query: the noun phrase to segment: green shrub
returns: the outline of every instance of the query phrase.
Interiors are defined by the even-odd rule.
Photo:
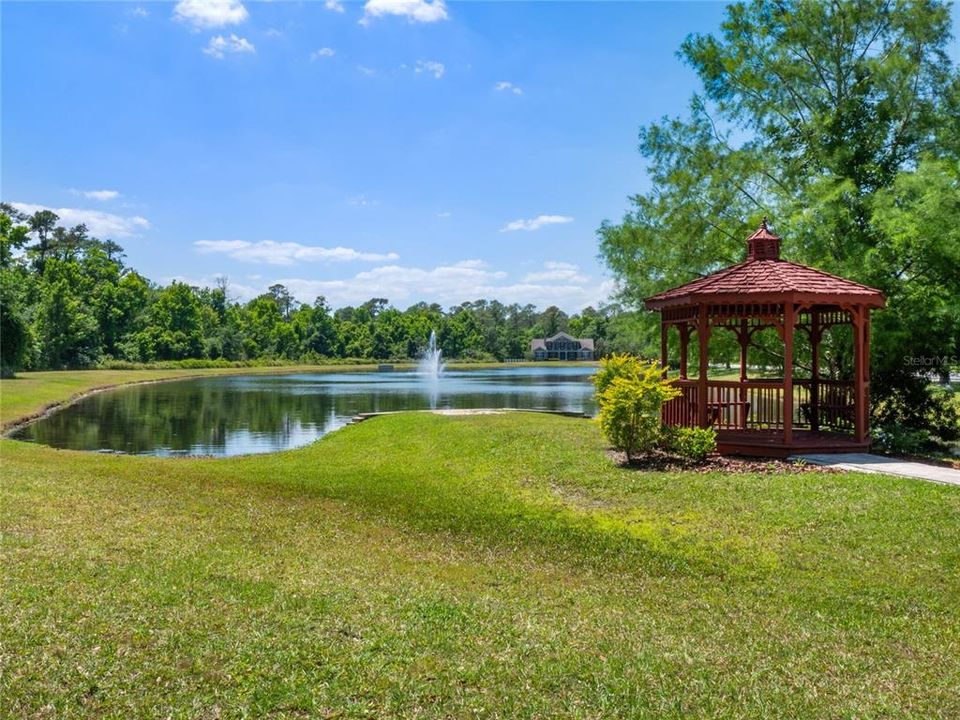
[[[647,363],[627,356],[613,356],[602,364],[601,373],[605,373],[604,380],[597,381],[599,403],[600,408],[599,421],[603,435],[615,449],[625,452],[628,458],[654,450],[661,438],[661,408],[664,402],[679,395],[679,390],[663,377],[660,367],[654,362]]]
[[[927,416],[927,420],[930,431],[944,441],[954,441],[960,438],[960,390],[951,387],[937,386],[931,390],[930,398],[932,406]]]
[[[913,429],[895,425],[874,428],[871,433],[874,449],[894,455],[918,455],[937,446],[929,431],[922,429]]]
[[[716,450],[716,430],[711,427],[707,428],[691,427],[664,427],[662,445],[663,449],[685,458],[699,462],[705,459],[708,455]]]

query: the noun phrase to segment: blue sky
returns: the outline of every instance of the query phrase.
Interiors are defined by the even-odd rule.
[[[596,230],[603,219],[617,220],[628,206],[627,196],[648,187],[636,144],[639,125],[685,109],[696,78],[673,54],[687,33],[715,31],[724,13],[721,3],[446,3],[408,0],[257,2],[184,0],[178,3],[2,3],[2,198],[29,207],[50,207],[68,223],[85,221],[95,234],[121,242],[131,265],[158,282],[178,278],[205,285],[226,274],[234,296],[244,300],[281,281],[305,302],[322,293],[335,307],[384,296],[401,308],[421,300],[449,305],[482,297],[576,310],[605,299],[612,287],[597,258]]]

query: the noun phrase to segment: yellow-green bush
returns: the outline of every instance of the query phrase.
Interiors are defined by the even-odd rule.
[[[663,377],[662,370],[656,362],[646,362],[627,355],[615,355],[603,361],[600,370],[595,378],[600,409],[599,422],[604,436],[615,449],[625,452],[628,458],[654,450],[661,438],[661,408],[663,403],[679,395],[679,390]]]

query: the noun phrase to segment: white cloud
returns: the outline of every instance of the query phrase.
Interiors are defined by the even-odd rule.
[[[328,10],[340,13],[343,13],[345,10],[344,6],[341,0],[325,0],[324,7]]]
[[[478,259],[467,259],[455,263],[450,267],[459,268],[482,270],[489,268],[490,264],[484,260]],[[497,276],[506,276],[506,273],[498,273]]]
[[[572,222],[574,218],[569,216],[557,215],[540,215],[531,219],[520,219],[507,223],[499,232],[524,231],[535,231],[546,225],[557,224],[563,224]]]
[[[362,65],[357,65],[357,70],[363,74],[367,76],[372,76],[376,74],[376,70],[372,68]]]
[[[523,282],[528,283],[556,282],[575,283],[585,283],[589,281],[588,277],[580,273],[580,269],[577,265],[569,263],[552,261],[548,261],[544,263],[544,269],[541,271],[529,273],[523,278]]]
[[[217,59],[223,59],[226,54],[251,53],[255,53],[255,47],[250,41],[243,37],[239,37],[235,34],[232,34],[228,37],[218,35],[210,38],[208,45],[203,52]]]
[[[22,213],[31,214],[41,210],[50,210],[59,216],[59,224],[68,227],[80,224],[86,225],[91,235],[103,239],[111,239],[135,237],[141,232],[150,228],[149,220],[140,216],[122,216],[97,210],[70,208],[54,208],[37,204],[13,202],[12,205]]]
[[[378,201],[367,198],[364,194],[360,194],[347,199],[347,204],[357,207],[371,207],[379,205]]]
[[[507,91],[515,95],[523,95],[523,90],[519,87],[510,82],[502,81],[495,84],[494,89],[497,91]]]
[[[283,283],[300,301],[311,302],[318,295],[324,295],[333,306],[355,305],[374,297],[385,297],[401,308],[419,301],[434,302],[451,305],[482,298],[497,299],[506,303],[531,303],[543,308],[553,304],[573,312],[589,305],[597,305],[608,298],[614,289],[610,281],[595,281],[581,276],[574,281],[530,282],[526,280],[514,283],[508,281],[508,273],[491,268],[482,261],[469,260],[427,269],[394,265],[387,265],[364,271],[345,279],[319,280],[299,278],[283,278],[273,281]]]
[[[150,14],[145,8],[141,6],[137,6],[130,11],[130,15],[137,17],[146,17]]]
[[[254,242],[238,240],[227,240],[209,241],[195,241],[194,246],[199,252],[224,254],[238,261],[264,263],[272,265],[291,265],[301,262],[336,262],[355,261],[378,262],[396,260],[399,256],[395,253],[369,253],[343,247],[326,247],[305,245],[294,242],[277,242],[269,240]]]
[[[449,19],[444,0],[367,0],[364,6],[364,14],[359,23],[366,25],[374,18],[390,15],[405,17],[411,22],[418,22],[429,23]]]
[[[191,286],[202,288],[212,288],[217,286],[220,281],[225,281],[227,288],[227,298],[231,301],[247,302],[266,292],[267,288],[273,282],[263,285],[252,285],[234,282],[227,274],[217,273],[212,275],[196,276],[175,275],[159,277],[159,283],[167,285],[175,281]],[[247,279],[256,282],[260,280],[260,275],[246,277]]]
[[[115,199],[120,196],[120,192],[113,190],[82,190],[70,189],[71,194],[82,196],[89,199],[94,199],[100,201],[107,201]]]
[[[359,304],[373,297],[385,297],[401,309],[419,301],[434,302],[449,306],[482,298],[497,299],[506,303],[534,304],[542,309],[554,304],[570,312],[581,310],[588,305],[596,306],[609,298],[616,288],[612,281],[586,278],[581,282],[509,282],[507,273],[493,269],[483,260],[465,260],[428,269],[395,265],[384,265],[343,279],[313,279],[298,277],[263,277],[259,275],[246,275],[242,284],[228,279],[229,295],[242,301],[247,301],[265,292],[270,285],[277,283],[284,284],[298,301],[310,303],[319,295],[324,295],[334,307]],[[222,273],[198,278],[160,278],[165,283],[175,279],[192,285],[213,287]]]
[[[249,13],[240,0],[179,0],[174,9],[174,18],[179,21],[188,23],[196,29],[207,29],[242,23],[248,19]]]
[[[425,73],[432,74],[437,79],[442,78],[445,72],[445,68],[444,64],[436,61],[430,61],[418,60],[415,67],[415,74]]]
[[[444,211],[436,214],[437,218],[447,218],[451,217],[452,213],[448,211]]]
[[[493,296],[483,291],[505,278],[507,273],[491,270],[479,261],[465,261],[429,269],[388,265],[361,272],[349,279],[325,280],[311,280],[292,278],[281,280],[298,297],[312,298],[318,295],[325,295],[335,305],[357,304],[373,297],[386,297],[396,304],[411,304],[419,300],[452,302]]]
[[[268,37],[274,38],[283,37],[283,32],[276,28],[270,28],[265,31],[265,35]]]
[[[324,58],[327,58],[335,56],[336,52],[335,50],[329,47],[322,47],[310,53],[310,60],[313,61]]]

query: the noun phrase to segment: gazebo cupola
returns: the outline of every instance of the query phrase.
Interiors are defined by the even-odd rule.
[[[748,239],[745,261],[645,299],[646,307],[661,313],[661,363],[666,367],[668,360],[668,337],[673,327],[679,334],[679,377],[676,381],[682,394],[664,407],[663,420],[668,425],[717,427],[720,452],[780,456],[796,453],[868,449],[870,311],[886,304],[881,291],[780,258],[781,238],[769,230],[766,219]],[[822,378],[820,367],[822,333],[842,324],[852,327],[854,360],[852,378]],[[772,327],[783,342],[783,378],[748,378],[749,352],[756,332]],[[740,371],[738,380],[710,380],[708,342],[714,327],[734,333],[740,348]],[[805,333],[810,349],[810,366],[804,375],[795,374],[795,333]],[[692,335],[697,339],[699,367],[696,379],[688,378],[688,346]]]
[[[767,218],[764,217],[760,226],[757,231],[747,238],[747,261],[762,260],[780,260],[780,250],[781,238],[770,232],[767,226]]]

